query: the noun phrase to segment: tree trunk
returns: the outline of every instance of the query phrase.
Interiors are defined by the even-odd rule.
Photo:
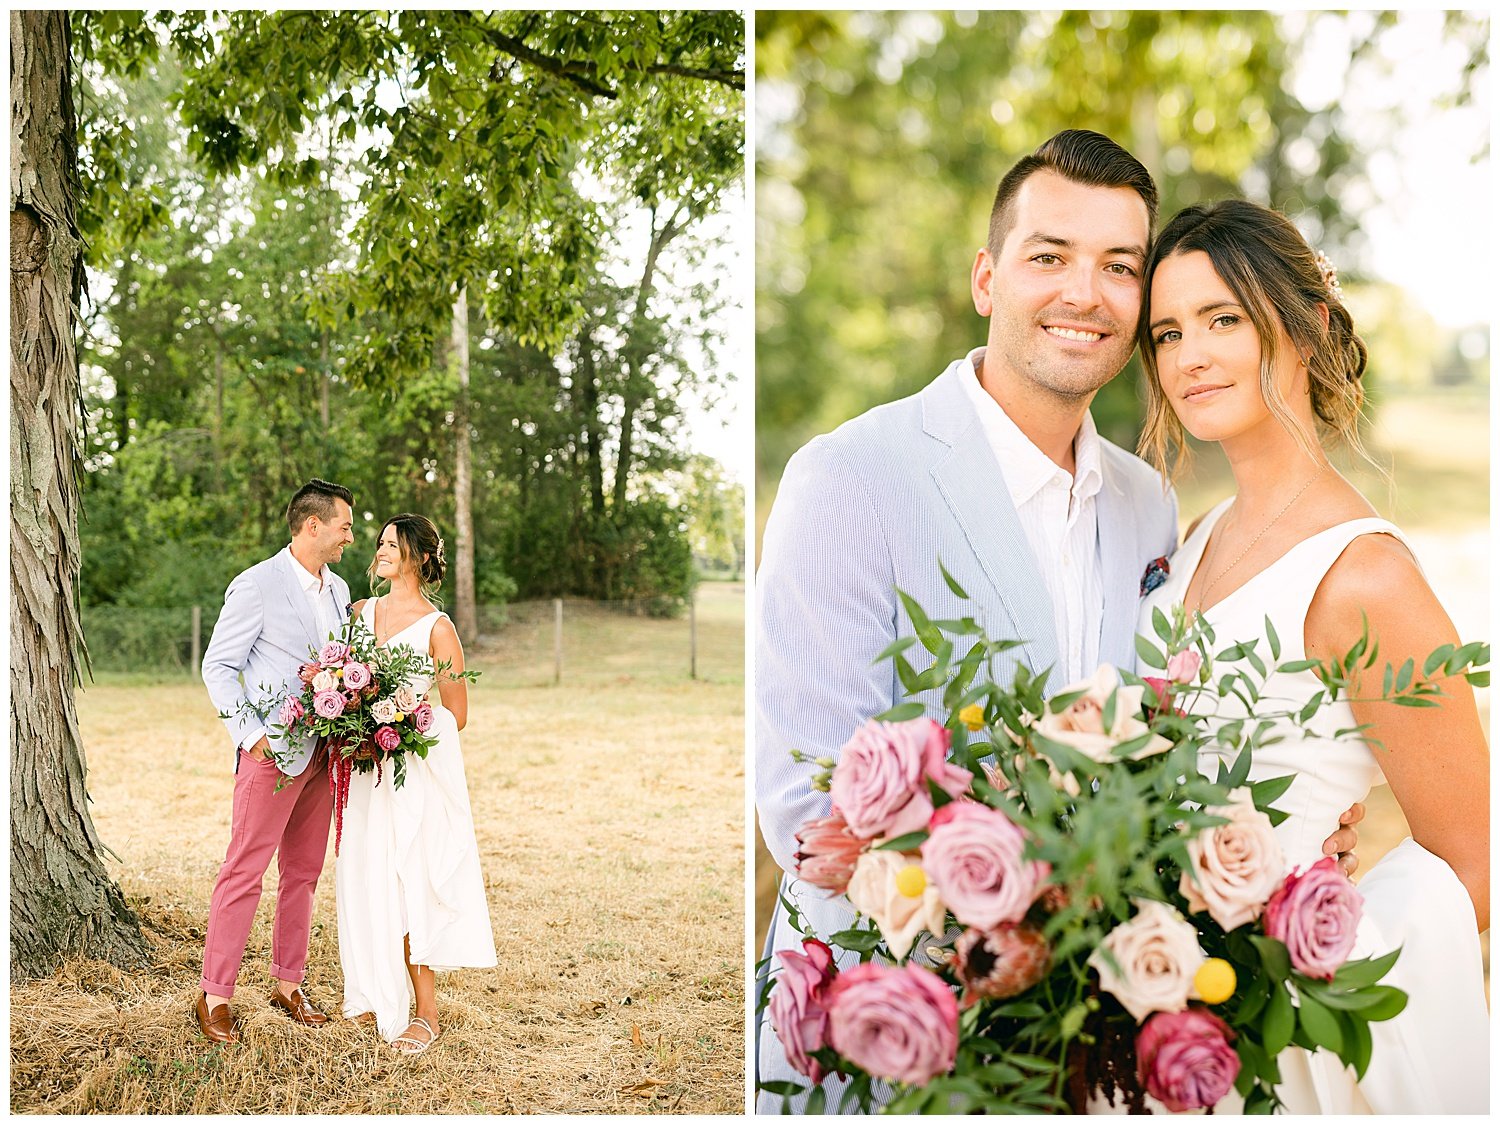
[[[624,511],[632,460],[633,428],[635,414],[644,397],[644,390],[638,383],[637,366],[629,340],[625,350],[629,365],[624,382],[619,448],[614,481],[612,501],[617,520]],[[680,204],[662,227],[656,228],[654,210],[646,262],[638,286],[629,333],[634,337],[638,323],[645,315],[660,255],[673,238],[685,228],[688,218]]]
[[[471,645],[478,634],[474,571],[474,542],[472,512],[471,439],[469,416],[469,326],[466,288],[460,288],[453,310],[451,361],[457,372],[459,384],[454,423],[456,444],[455,457],[455,623],[461,642]]]
[[[10,16],[12,69],[11,390],[11,971],[13,981],[50,973],[66,955],[79,954],[132,968],[146,963],[150,954],[138,921],[104,868],[101,845],[88,812],[84,755],[73,697],[86,656],[77,601],[80,559],[78,534],[81,413],[75,322],[83,281],[82,250],[77,225],[78,170],[66,11],[12,12]]]
[[[599,414],[599,390],[594,351],[594,327],[591,323],[579,333],[579,359],[576,377],[581,403],[582,440],[589,482],[590,511],[595,518],[602,518],[604,511],[603,456],[600,435],[605,425]]]

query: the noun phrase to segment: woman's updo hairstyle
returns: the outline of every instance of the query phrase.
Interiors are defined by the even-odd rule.
[[[1360,379],[1366,367],[1367,351],[1342,300],[1331,264],[1313,251],[1296,227],[1282,214],[1248,201],[1229,200],[1184,208],[1164,228],[1148,254],[1137,337],[1146,371],[1147,415],[1137,451],[1165,474],[1175,476],[1189,455],[1183,428],[1161,389],[1149,314],[1154,274],[1161,263],[1173,254],[1202,251],[1247,314],[1261,343],[1261,391],[1269,409],[1311,457],[1318,453],[1291,414],[1276,384],[1277,327],[1283,328],[1308,368],[1311,405],[1323,438],[1336,437],[1369,461],[1358,435],[1364,392]],[[1325,329],[1318,305],[1327,307],[1328,323]]]
[[[446,558],[443,542],[434,523],[422,514],[403,513],[392,517],[382,525],[381,534],[388,528],[394,531],[403,567],[410,565],[417,567],[419,586],[424,596],[436,603],[439,599],[435,596],[446,572]],[[368,572],[373,589],[377,581],[373,558]]]

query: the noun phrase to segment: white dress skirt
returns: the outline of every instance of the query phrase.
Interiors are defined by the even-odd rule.
[[[375,773],[353,773],[336,870],[336,894],[340,958],[344,979],[344,1015],[348,1018],[374,1012],[381,1036],[389,1042],[408,1028],[414,994],[403,954],[403,937],[410,935],[411,963],[438,971],[495,967],[497,960],[456,721],[434,692],[429,700],[435,711],[430,732],[437,740],[425,759],[408,756],[403,787],[396,789],[388,767],[377,786]],[[389,638],[383,647],[406,645],[428,654],[432,630],[441,614],[433,612]],[[374,598],[363,607],[362,618],[373,632]],[[412,685],[419,695],[431,688],[430,676]]]
[[[1283,1081],[1278,1090],[1287,1113],[1486,1113],[1488,1109],[1489,1030],[1479,938],[1472,901],[1449,865],[1409,838],[1374,865],[1358,883],[1365,907],[1351,958],[1381,955],[1399,946],[1402,954],[1381,982],[1407,991],[1408,1007],[1392,1020],[1370,1024],[1374,1052],[1363,1080],[1331,1053],[1290,1047],[1278,1059]],[[1322,737],[1293,737],[1255,751],[1251,780],[1297,774],[1296,780],[1275,805],[1290,816],[1275,830],[1289,866],[1304,867],[1321,858],[1321,847],[1343,811],[1384,780],[1376,751],[1360,740],[1334,740],[1333,731],[1357,726],[1346,702],[1322,709],[1312,723]],[[1282,663],[1302,659],[1306,612],[1324,575],[1352,541],[1363,534],[1401,534],[1388,522],[1370,517],[1337,525],[1298,543],[1281,558],[1207,611],[1220,647],[1265,637],[1264,619],[1269,615],[1280,638]],[[1151,637],[1151,610],[1181,602],[1214,526],[1229,504],[1214,508],[1172,558],[1170,578],[1143,601],[1140,631]],[[1281,709],[1302,704],[1323,687],[1311,672],[1271,675],[1263,694]],[[1232,695],[1218,704],[1226,721],[1243,716],[1242,707]],[[1217,1112],[1237,1112],[1241,1104],[1233,1091]],[[1214,777],[1218,765],[1205,760],[1204,771]],[[1269,656],[1263,639],[1257,652]]]

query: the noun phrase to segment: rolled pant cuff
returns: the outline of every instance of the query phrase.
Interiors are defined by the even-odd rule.
[[[272,975],[276,980],[293,982],[300,984],[305,980],[306,972],[305,968],[294,970],[285,968],[273,962],[271,968]]]
[[[232,998],[235,990],[235,983],[232,981],[226,984],[209,980],[204,976],[200,981],[200,988],[206,995],[221,996],[227,998]]]

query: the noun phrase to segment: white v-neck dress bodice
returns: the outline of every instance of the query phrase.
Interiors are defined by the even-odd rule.
[[[433,691],[434,722],[428,733],[438,738],[425,759],[407,756],[404,785],[397,790],[387,768],[379,785],[373,772],[352,775],[336,875],[340,959],[344,977],[344,1015],[349,1018],[373,1011],[381,1035],[389,1042],[408,1027],[413,991],[403,955],[403,937],[410,936],[411,962],[440,972],[465,967],[493,967],[497,963],[456,720]],[[430,655],[431,633],[442,615],[434,610],[386,639],[381,647],[406,646]],[[361,610],[361,618],[373,633],[376,600],[371,598]],[[420,695],[431,690],[431,674],[415,677],[412,686]]]
[[[1370,1068],[1360,1081],[1331,1054],[1290,1048],[1279,1058],[1286,1113],[1485,1113],[1488,1105],[1488,1024],[1481,953],[1472,902],[1448,864],[1409,838],[1373,866],[1358,883],[1365,905],[1353,958],[1379,955],[1401,945],[1402,955],[1383,981],[1409,992],[1408,1007],[1395,1019],[1371,1025],[1374,1048]],[[1312,721],[1313,738],[1286,723],[1285,740],[1257,749],[1250,773],[1252,780],[1296,774],[1296,781],[1274,805],[1290,815],[1275,831],[1290,867],[1305,867],[1321,858],[1323,841],[1336,829],[1339,815],[1384,780],[1376,751],[1359,738],[1335,739],[1334,732],[1357,725],[1348,703],[1325,706]],[[1304,627],[1309,606],[1325,575],[1352,541],[1365,534],[1402,535],[1386,520],[1366,518],[1342,523],[1304,539],[1203,613],[1216,632],[1215,652],[1241,641],[1260,640],[1256,651],[1268,666],[1304,659]],[[1227,500],[1211,511],[1172,557],[1167,581],[1143,600],[1139,632],[1153,637],[1152,610],[1180,603],[1200,563],[1211,532],[1230,504]],[[1278,710],[1298,709],[1324,688],[1311,672],[1271,674],[1263,698]],[[1213,702],[1225,722],[1246,716],[1242,702],[1231,696]],[[1280,660],[1272,660],[1265,637],[1268,618],[1280,641]],[[1217,752],[1206,750],[1205,773],[1215,776]]]

